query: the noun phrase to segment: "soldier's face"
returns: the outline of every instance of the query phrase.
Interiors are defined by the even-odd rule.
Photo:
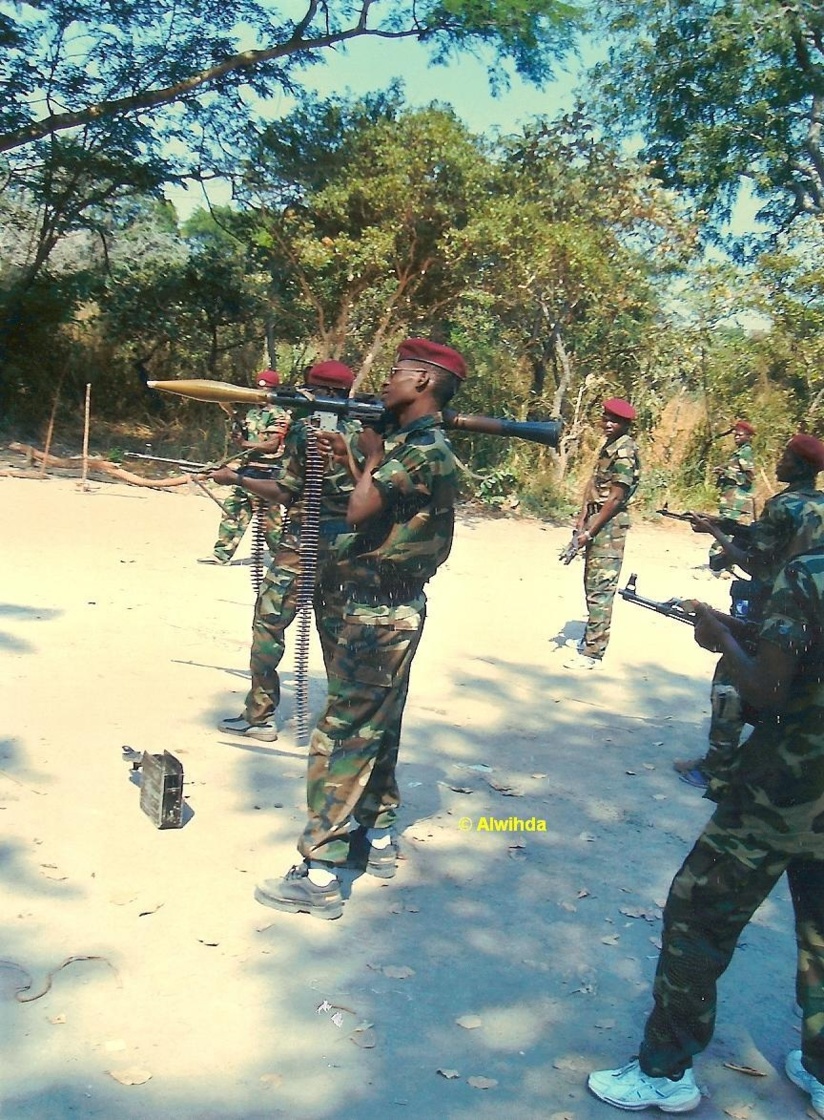
[[[733,433],[733,437],[736,447],[738,447],[749,441],[750,437],[748,433],[741,429],[735,429]]]
[[[427,371],[414,361],[400,360],[390,371],[389,375],[383,384],[380,395],[385,408],[392,410],[410,403],[417,398],[422,377],[426,377]]]
[[[779,482],[790,483],[810,474],[810,467],[791,451],[785,448],[780,457],[776,469],[776,477]]]
[[[602,429],[607,439],[612,439],[624,433],[628,430],[630,422],[624,419],[607,412],[602,413],[601,425]]]

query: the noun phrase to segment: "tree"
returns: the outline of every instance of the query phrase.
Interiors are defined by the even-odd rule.
[[[463,265],[471,250],[460,233],[484,204],[493,167],[480,141],[473,137],[448,109],[435,106],[413,111],[404,108],[398,88],[351,102],[344,98],[306,99],[299,109],[267,129],[246,168],[241,196],[247,213],[237,220],[247,227],[246,237],[256,245],[258,262],[271,273],[271,318],[281,339],[312,338],[318,357],[357,357],[363,380],[380,354],[408,330],[438,327],[464,291]]]
[[[138,120],[148,132],[163,108],[177,105],[200,121],[219,112],[227,100],[239,111],[246,91],[262,99],[281,89],[295,90],[299,70],[321,60],[324,52],[357,39],[417,39],[429,45],[435,62],[446,62],[458,51],[491,48],[490,78],[493,83],[502,81],[502,67],[510,62],[522,76],[541,83],[550,75],[553,61],[570,47],[579,10],[563,0],[395,0],[388,5],[366,0],[344,5],[318,0],[307,0],[301,5],[272,4],[266,0],[76,0],[47,0],[33,7],[4,5],[16,14],[0,11],[0,41],[6,53],[0,73],[0,152],[8,152],[67,130],[122,116]],[[301,7],[296,17],[287,12]]]
[[[625,135],[637,129],[643,138],[643,155],[664,184],[689,192],[699,208],[721,223],[727,221],[744,184],[763,205],[758,216],[774,229],[784,229],[800,214],[824,216],[824,10],[819,0],[607,0],[599,9],[607,33],[613,38],[608,61],[595,69],[605,118]]]

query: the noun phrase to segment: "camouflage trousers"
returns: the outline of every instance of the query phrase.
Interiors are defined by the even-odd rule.
[[[735,828],[732,819],[726,824],[724,805],[718,808],[673,881],[664,912],[662,947],[653,988],[654,1008],[646,1024],[639,1058],[642,1070],[652,1076],[674,1076],[691,1065],[693,1056],[706,1048],[713,1035],[716,1014],[717,982],[728,966],[742,931],[783,873],[787,873],[794,911],[797,949],[796,998],[802,1013],[802,1050],[805,1068],[815,1077],[824,1082],[824,861],[774,850]]]
[[[733,682],[726,659],[722,656],[717,663],[712,680],[710,697],[711,703],[711,716],[709,732],[709,748],[701,766],[702,772],[719,782],[726,782],[730,765],[738,749],[741,733],[745,722],[741,698]]]
[[[422,596],[414,606],[387,609],[380,618],[349,605],[328,669],[328,701],[310,740],[307,773],[307,824],[297,846],[303,857],[338,864],[346,863],[349,853],[349,833],[353,822],[364,827],[390,828],[401,800],[395,776],[403,713],[408,693],[410,669],[423,632],[425,608]]]
[[[586,656],[598,659],[603,658],[609,641],[614,600],[617,591],[629,523],[628,515],[624,512],[619,512],[603,527],[586,547],[584,575],[584,586],[588,617],[583,639],[582,651]]]
[[[217,541],[214,546],[214,553],[220,560],[227,561],[232,558],[254,514],[256,499],[241,487],[233,487],[222,503],[226,512],[220,523]],[[264,522],[264,538],[271,554],[276,552],[281,532],[281,508],[275,504],[261,503]]]
[[[254,610],[250,659],[251,686],[245,700],[244,716],[250,724],[265,724],[279,705],[281,694],[279,666],[285,652],[285,632],[295,620],[298,610],[301,558],[298,550],[282,546],[275,552],[273,561],[264,574]],[[331,584],[331,567],[320,556],[312,603],[315,622],[327,671],[341,626],[344,603],[340,588]]]

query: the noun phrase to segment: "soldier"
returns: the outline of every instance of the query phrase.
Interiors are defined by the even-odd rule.
[[[627,506],[639,483],[640,464],[637,446],[627,433],[637,413],[631,403],[619,398],[612,398],[603,402],[602,428],[606,438],[600,452],[595,472],[588,486],[581,511],[576,522],[578,547],[585,548],[584,585],[588,616],[585,632],[575,655],[563,663],[567,669],[592,669],[598,666],[604,656],[609,640],[613,604],[618,585],[627,533],[630,522]]]
[[[281,879],[265,880],[255,891],[256,900],[275,909],[333,920],[343,912],[340,885],[335,870],[350,859],[350,841],[363,844],[367,871],[385,879],[395,875],[398,848],[391,831],[400,801],[395,773],[403,712],[409,685],[410,668],[421,637],[426,610],[425,584],[449,554],[453,536],[457,476],[456,461],[440,424],[440,413],[466,376],[465,360],[454,349],[422,339],[408,339],[399,346],[397,361],[382,389],[381,399],[396,424],[383,436],[366,428],[359,438],[360,468],[353,462],[352,451],[341,437],[329,432],[320,436],[340,462],[348,462],[355,482],[346,517],[355,531],[340,558],[338,570],[347,598],[342,628],[328,667],[329,699],[310,740],[307,780],[308,819],[297,846],[304,861]]]
[[[275,405],[254,405],[248,409],[242,421],[233,421],[231,438],[240,455],[259,466],[269,466],[276,462],[288,418],[286,410]],[[255,512],[255,499],[242,487],[236,485],[223,503],[226,512],[220,523],[218,537],[211,555],[198,559],[198,563],[222,565],[229,564]],[[270,504],[262,507],[264,522],[264,537],[270,553],[274,554],[280,537],[281,515],[278,505]],[[259,372],[254,379],[257,388],[274,389],[280,384],[279,374],[273,370],[267,369]]]
[[[824,923],[824,565],[824,549],[796,555],[778,575],[761,624],[757,652],[750,656],[738,642],[735,630],[707,606],[699,605],[695,636],[702,648],[723,654],[740,695],[761,712],[758,724],[733,759],[728,783],[714,813],[672,883],[664,913],[662,945],[653,990],[654,1002],[637,1059],[622,1068],[592,1072],[587,1085],[598,1098],[619,1108],[633,1110],[656,1107],[665,1112],[690,1112],[702,1100],[691,1069],[693,1057],[708,1046],[714,1030],[718,981],[729,964],[740,934],[783,873],[787,873],[794,911],[797,948],[796,996],[802,1012],[801,1050],[790,1051],[784,1067],[789,1078],[810,1097],[815,1114],[824,1118]]]
[[[714,469],[715,483],[720,492],[719,499],[719,516],[744,524],[751,522],[755,516],[754,487],[755,467],[751,442],[756,429],[748,421],[740,419],[735,422],[732,431],[735,447],[726,464]],[[723,561],[724,551],[716,541],[711,548],[709,555],[710,567],[715,571],[726,565]]]
[[[251,683],[242,715],[220,720],[218,730],[268,742],[278,739],[274,714],[281,700],[278,667],[285,650],[285,631],[296,617],[302,564],[301,541],[305,510],[307,420],[293,421],[285,438],[280,470],[276,479],[239,479],[245,489],[270,503],[287,507],[283,536],[262,581],[254,612],[250,661]],[[333,644],[341,611],[330,602],[338,592],[339,578],[330,568],[336,534],[349,531],[345,521],[348,500],[355,484],[347,468],[337,464],[323,474],[320,496],[318,549],[314,601],[315,619],[325,657]],[[306,380],[310,387],[322,389],[328,396],[347,398],[355,379],[350,367],[330,359],[310,368]],[[360,431],[360,422],[343,416],[336,421],[337,431],[348,437]],[[233,485],[239,476],[225,467],[211,476],[218,483]]]
[[[758,520],[753,523],[744,548],[709,520],[694,516],[693,529],[711,533],[731,563],[747,572],[752,578],[750,582],[738,581],[732,586],[734,594],[747,595],[747,611],[749,619],[756,622],[777,574],[792,556],[824,543],[824,493],[816,488],[816,476],[824,467],[824,443],[803,432],[790,438],[776,465],[776,478],[787,487],[767,501]],[[741,701],[722,656],[716,667],[711,688],[711,716],[708,751],[704,757],[674,761],[673,766],[684,782],[705,790],[711,782],[722,783],[737,748],[746,717]]]

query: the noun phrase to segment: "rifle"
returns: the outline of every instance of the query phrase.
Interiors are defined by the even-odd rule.
[[[559,554],[558,559],[566,565],[569,565],[577,556],[581,550],[578,541],[579,530],[574,530],[570,541]]]
[[[349,416],[371,426],[379,427],[388,415],[381,401],[353,398],[336,398],[323,396],[308,388],[280,388],[269,390],[241,386],[210,380],[189,379],[177,381],[147,381],[150,388],[212,403],[274,404],[291,411],[296,418],[328,413],[338,416]],[[484,416],[460,414],[450,409],[444,409],[442,413],[444,426],[449,429],[519,438],[557,449],[564,423],[559,419],[552,419],[542,422],[525,422]]]
[[[680,512],[670,511],[666,505],[656,511],[660,515],[694,524],[696,518],[701,518],[711,523],[727,536],[745,539],[749,537],[751,529],[749,524],[736,521],[732,518],[702,513],[694,513],[690,511]]]
[[[654,611],[667,617],[694,627],[696,622],[695,609],[690,610],[686,604],[694,601],[673,598],[665,601],[658,601],[647,598],[636,593],[637,573],[632,573],[625,588],[619,590],[620,596],[626,601]],[[736,632],[742,645],[750,651],[755,650],[759,628],[757,624],[729,616],[721,615],[732,624],[730,628]]]

